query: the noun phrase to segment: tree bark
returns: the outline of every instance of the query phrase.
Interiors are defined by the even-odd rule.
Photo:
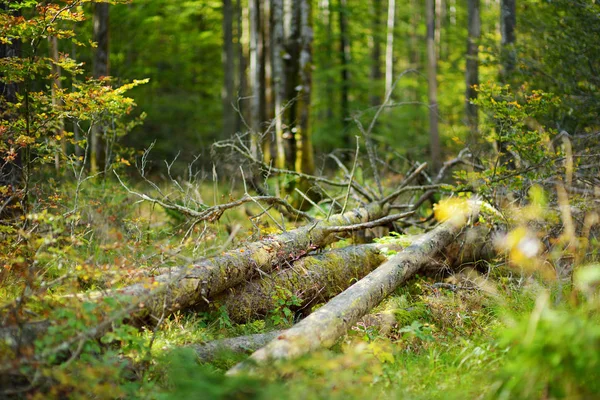
[[[371,93],[370,98],[370,103],[373,107],[382,103],[382,96],[379,92],[380,88],[379,83],[382,77],[381,60],[381,39],[382,35],[381,28],[382,0],[374,0],[373,3],[372,28],[372,40],[371,63],[371,71],[370,76],[372,82],[370,86]]]
[[[224,73],[224,78],[221,96],[222,100],[223,126],[223,138],[229,138],[235,133],[236,115],[233,103],[235,99],[235,57],[233,35],[233,29],[234,9],[232,0],[223,0],[223,23],[222,27],[223,33],[223,38],[222,61]]]
[[[242,99],[246,98],[247,94],[247,44],[246,39],[249,35],[247,33],[248,29],[247,25],[247,7],[242,6],[241,0],[236,0],[236,28],[237,44],[236,42],[237,64],[237,85],[238,91],[237,96]],[[236,116],[236,121],[235,132],[240,132],[245,128],[243,125],[243,120],[248,120],[245,103],[242,101],[238,101],[238,112],[240,115]]]
[[[275,132],[276,166],[279,168],[285,168],[285,161],[283,115],[283,110],[284,100],[286,96],[286,79],[284,65],[285,50],[284,45],[284,13],[283,0],[271,0],[271,10],[273,18],[272,45],[272,54],[271,58],[272,64],[274,95]]]
[[[0,193],[0,219],[4,219],[18,214],[17,210],[23,204],[19,204],[19,190],[21,185],[22,175],[22,160],[20,152],[17,152],[16,159],[11,162],[0,161],[0,186],[5,186],[10,190]],[[10,113],[6,103],[16,103],[17,99],[18,87],[17,83],[0,81],[0,118],[6,121],[16,119],[18,116],[14,113]],[[21,45],[20,41],[15,39],[8,43],[0,42],[0,59],[20,57],[21,52]],[[8,3],[2,3],[0,6],[4,11],[9,9]],[[12,11],[13,15],[18,16],[20,13]]]
[[[267,344],[285,332],[284,330],[278,330],[259,334],[255,334],[216,340],[200,345],[193,345],[189,346],[195,351],[201,362],[209,362],[218,358],[221,354],[228,355],[232,353],[249,355]],[[384,335],[390,332],[396,325],[396,319],[393,310],[372,314],[365,315],[357,324],[363,327],[374,328],[378,330],[380,334]]]
[[[504,82],[510,79],[515,67],[516,61],[516,56],[514,46],[516,39],[516,35],[515,31],[516,27],[516,0],[501,0],[500,9],[501,18],[500,22],[501,38],[501,58],[502,62],[500,74],[500,80]]]
[[[260,0],[249,0],[249,22],[250,30],[249,57],[250,61],[249,70],[250,93],[251,97],[250,104],[250,124],[251,128],[250,145],[251,153],[255,158],[259,158],[259,146],[262,121],[261,101],[263,89],[261,85],[262,81],[261,77],[262,73],[262,44],[260,22]]]
[[[308,309],[312,305],[327,301],[348,287],[354,282],[361,279],[386,260],[380,251],[380,246],[367,244],[347,247],[330,251],[314,256],[308,256],[294,262],[292,267],[282,270],[268,277],[257,278],[248,283],[236,287],[214,298],[210,308],[227,310],[230,319],[239,323],[250,321],[254,319],[263,318],[278,307],[278,301],[283,300],[288,301],[292,300],[292,295],[298,303],[288,308],[293,311]]]
[[[153,315],[169,314],[175,311],[186,308],[214,296],[251,278],[258,273],[268,273],[287,262],[298,258],[310,251],[324,246],[336,240],[330,227],[351,225],[375,220],[387,215],[387,207],[376,202],[349,212],[332,216],[326,221],[321,221],[255,242],[217,256],[201,260],[190,266],[177,268],[170,272],[153,278],[153,285],[142,283],[119,289],[116,293],[132,297],[134,302],[144,303],[132,316],[142,318]]]
[[[248,369],[257,363],[296,357],[322,347],[330,346],[364,315],[431,260],[435,256],[454,241],[464,227],[464,223],[460,225],[448,221],[420,237],[402,252],[392,257],[374,271],[278,337],[266,346],[256,352],[247,360],[230,369],[227,374],[236,374]]]
[[[347,15],[348,11],[347,0],[339,0],[339,8],[338,12],[339,16],[340,38],[340,48],[339,52],[340,56],[341,72],[341,83],[340,98],[341,118],[342,126],[345,132],[349,124],[348,118],[350,117],[349,95],[350,83],[350,78],[349,67],[351,56],[351,52],[348,28]],[[354,139],[348,136],[345,141],[346,145],[349,147],[353,147]]]
[[[61,69],[57,64],[59,61],[58,39],[54,36],[49,36],[48,41],[50,56],[53,62],[51,73],[52,71],[51,94],[53,107],[57,110],[61,108],[61,102],[58,98],[58,92],[60,92],[62,88],[61,73]],[[61,151],[65,156],[67,152],[66,144],[66,140],[63,134],[64,130],[64,121],[61,117],[56,124],[55,136],[59,136],[60,148],[57,147],[55,151],[55,167],[57,174],[60,169],[60,161]]]
[[[437,59],[435,45],[435,0],[426,0],[427,39],[427,49],[428,61],[427,66],[428,86],[429,108],[429,133],[430,145],[431,167],[435,173],[439,170],[441,163],[441,152],[438,125],[438,112],[437,89]]]
[[[235,353],[244,354],[248,354],[264,346],[281,334],[283,331],[279,330],[265,333],[229,338],[212,341],[201,345],[190,346],[196,353],[201,362],[209,362],[219,357],[220,354]]]
[[[472,133],[475,134],[478,130],[478,107],[470,101],[477,98],[477,91],[474,87],[479,84],[478,53],[478,47],[481,34],[480,0],[467,0],[468,16],[468,28],[465,81],[466,83],[465,106],[466,119]]]
[[[109,3],[94,3],[93,28],[93,40],[98,44],[94,51],[93,74],[94,78],[98,79],[109,75]],[[100,152],[100,141],[101,127],[96,123],[92,128],[90,134],[90,170],[91,174],[97,173],[99,168]]]
[[[314,170],[314,155],[310,122],[310,113],[312,89],[312,77],[313,59],[312,54],[313,32],[313,21],[311,0],[300,0],[300,42],[299,69],[300,91],[298,95],[298,122],[296,126],[297,147],[296,164],[296,171],[306,174],[313,174]]]
[[[393,51],[394,31],[395,25],[395,0],[388,0],[387,34],[386,51],[386,62],[385,85],[385,92],[386,94],[390,92],[392,88],[393,84],[393,66],[394,62]]]

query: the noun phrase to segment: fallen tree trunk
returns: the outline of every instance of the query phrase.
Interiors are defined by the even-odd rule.
[[[298,259],[311,251],[325,246],[336,240],[335,233],[348,226],[376,221],[387,215],[388,207],[377,201],[366,206],[345,213],[331,216],[328,220],[324,220],[255,242],[249,243],[240,248],[226,252],[221,255],[202,260],[188,267],[175,268],[172,272],[154,277],[152,283],[156,289],[146,283],[142,283],[119,289],[117,293],[139,299],[145,299],[144,304],[134,314],[138,317],[169,314],[175,311],[189,307],[203,300],[207,300],[225,290],[250,279],[260,273],[269,273],[276,268],[288,262]]]
[[[230,289],[211,299],[211,305],[202,309],[225,309],[233,322],[242,323],[265,317],[271,312],[279,307],[281,301],[296,304],[286,306],[292,311],[308,309],[311,305],[326,302],[366,275],[389,258],[383,254],[391,251],[400,251],[418,237],[399,238],[382,243],[358,245],[328,251],[318,255],[305,257],[294,262],[291,267],[268,276],[258,278]],[[494,253],[488,236],[489,230],[482,226],[471,228],[445,248],[443,253],[430,260],[422,268],[428,272],[438,274],[447,273],[466,262],[471,262],[488,258]]]
[[[374,202],[366,206],[341,214],[332,215],[328,220],[320,220],[308,225],[257,241],[215,257],[207,258],[187,267],[180,267],[141,283],[110,292],[81,295],[82,299],[96,300],[106,298],[123,296],[121,309],[113,316],[106,316],[107,323],[100,328],[92,328],[73,339],[78,341],[85,337],[95,337],[110,328],[112,321],[124,318],[131,320],[138,319],[145,322],[151,317],[159,319],[175,311],[189,307],[236,285],[249,280],[256,274],[270,272],[276,268],[300,258],[312,250],[326,246],[345,233],[348,227],[358,229],[363,224],[368,227],[389,221],[387,204]],[[43,321],[31,322],[18,326],[9,326],[0,328],[0,336],[17,347],[31,345],[33,339],[44,333],[49,325]],[[35,329],[30,329],[29,325],[36,325]],[[71,342],[67,340],[65,347]],[[30,335],[30,331],[36,334]]]
[[[223,353],[246,353],[248,354],[264,346],[274,339],[279,335],[285,331],[282,330],[278,330],[265,333],[222,339],[213,341],[200,345],[190,346],[196,353],[200,361],[207,362],[213,360]]]
[[[227,355],[232,353],[239,354],[250,354],[264,346],[285,332],[284,329],[263,333],[216,340],[200,345],[188,346],[193,349],[201,362],[209,362],[216,359],[222,354]],[[396,320],[393,309],[379,313],[366,315],[356,324],[364,328],[375,329],[381,334],[384,335],[390,332],[396,324]]]
[[[302,321],[280,335],[266,346],[257,351],[247,360],[229,370],[227,374],[235,374],[251,368],[254,364],[274,360],[296,357],[321,347],[330,346],[364,315],[392,292],[456,239],[467,221],[459,225],[451,221],[442,224],[430,232],[421,236],[402,252],[392,257],[378,268]]]
[[[368,274],[387,259],[380,251],[380,246],[373,244],[344,247],[313,256],[308,256],[294,262],[289,268],[263,278],[253,280],[248,283],[237,286],[212,299],[210,309],[225,309],[231,320],[240,323],[267,316],[271,312],[277,309],[281,300],[289,302],[294,298],[294,306],[288,306],[291,311],[308,308],[313,304],[321,303],[328,300]]]

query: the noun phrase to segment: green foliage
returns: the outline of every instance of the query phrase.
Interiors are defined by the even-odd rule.
[[[277,287],[273,293],[273,299],[275,302],[276,307],[270,313],[270,319],[274,326],[291,326],[294,321],[294,313],[291,309],[302,305],[301,300],[288,289]]]
[[[507,348],[507,362],[499,374],[497,393],[498,398],[511,398],[536,399],[541,397],[558,398],[594,398],[600,396],[600,327],[597,309],[591,309],[584,307],[577,309],[562,306],[555,308],[548,305],[548,295],[544,294],[539,297],[534,310],[528,317],[522,318],[514,328],[508,329],[503,333],[499,346]]]

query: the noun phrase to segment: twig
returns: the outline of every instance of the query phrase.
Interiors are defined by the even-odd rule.
[[[352,225],[342,226],[335,226],[323,228],[329,232],[346,232],[350,231],[361,230],[375,227],[387,224],[409,216],[413,215],[415,211],[411,211],[405,213],[399,214],[395,214],[388,216],[372,221]]]

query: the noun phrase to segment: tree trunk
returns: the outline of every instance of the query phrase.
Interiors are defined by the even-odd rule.
[[[382,0],[373,0],[372,31],[372,41],[371,64],[371,71],[370,75],[371,79],[370,91],[371,89],[370,104],[374,107],[382,103],[382,96],[379,92],[380,88],[379,84],[382,78],[381,61],[381,28]]]
[[[229,356],[233,353],[238,354],[245,354],[249,355],[253,352],[265,346],[286,331],[278,330],[259,334],[248,335],[216,340],[200,345],[193,345],[189,346],[195,351],[201,362],[210,362],[218,358],[222,355]],[[377,329],[381,335],[385,335],[393,329],[396,324],[396,318],[393,312],[395,310],[391,310],[373,314],[366,315],[357,323],[363,327],[367,327],[371,329]]]
[[[308,309],[313,305],[327,301],[348,287],[354,282],[361,279],[385,261],[385,257],[380,253],[379,246],[375,245],[357,245],[329,251],[318,255],[305,257],[294,262],[292,267],[278,272],[268,277],[255,279],[248,283],[236,287],[214,298],[210,308],[225,309],[232,320],[239,323],[248,322],[254,319],[263,318],[279,307],[278,302],[282,300],[291,301],[293,295],[297,303],[288,307],[293,311]]]
[[[61,106],[61,102],[58,98],[58,92],[62,89],[61,72],[61,68],[57,64],[59,60],[58,39],[54,36],[49,36],[48,41],[50,57],[53,61],[51,73],[52,73],[51,92],[53,106],[57,111]],[[64,121],[61,117],[56,124],[55,136],[59,136],[60,148],[57,147],[55,151],[55,167],[57,174],[60,169],[60,161],[61,151],[65,156],[67,152],[66,144],[66,140],[64,136]]]
[[[248,369],[257,363],[296,357],[322,347],[330,346],[364,315],[431,260],[437,254],[454,241],[464,226],[446,222],[430,232],[421,236],[402,252],[392,257],[374,271],[294,326],[280,335],[266,346],[256,352],[247,360],[230,369],[227,374],[232,375]]]
[[[385,86],[385,91],[386,95],[391,91],[393,84],[393,67],[394,63],[393,50],[394,33],[395,25],[395,0],[388,0],[387,34],[386,51],[386,63]]]
[[[94,78],[99,78],[109,76],[109,4],[105,3],[94,3],[93,28],[93,40],[98,44],[94,51],[93,74]],[[91,130],[90,135],[90,170],[91,174],[97,173],[99,168],[100,152],[100,135],[103,128],[96,123]]]
[[[229,138],[235,133],[236,117],[235,109],[233,104],[235,100],[235,61],[233,35],[233,29],[234,9],[232,0],[223,0],[223,40],[222,59],[224,74],[224,80],[221,94],[223,111],[223,138]]]
[[[310,120],[310,114],[312,87],[312,70],[313,66],[312,57],[313,29],[313,20],[311,2],[312,0],[300,0],[300,46],[299,65],[300,91],[298,95],[298,122],[296,126],[297,147],[296,164],[296,171],[307,174],[314,174],[314,154],[312,142]]]
[[[262,28],[263,50],[263,86],[264,97],[263,101],[264,105],[264,121],[272,121],[274,117],[273,77],[272,68],[272,51],[271,47],[272,41],[272,28],[271,5],[271,0],[263,2],[262,15]],[[262,140],[263,161],[270,165],[273,159],[273,154],[276,154],[274,147],[275,142],[272,136],[263,135]]]
[[[274,99],[276,159],[276,166],[279,168],[285,168],[285,163],[284,137],[283,124],[283,106],[286,95],[286,79],[284,67],[284,59],[285,55],[284,42],[284,13],[283,0],[271,0],[271,7],[273,28],[272,33],[272,71],[273,77]]]
[[[18,192],[21,185],[22,169],[21,154],[18,152],[15,160],[11,162],[0,161],[0,186],[4,186],[8,188],[8,192],[0,192],[0,220],[19,213],[14,211],[19,207],[19,196]],[[10,113],[6,103],[17,103],[18,85],[14,82],[5,82],[0,79],[0,118],[6,121],[18,118],[16,114]],[[0,41],[0,59],[13,58],[19,57],[21,52],[21,43],[16,39],[12,39],[12,41],[7,43]],[[4,10],[8,10],[8,4],[2,3],[0,8]],[[13,15],[17,13],[13,11]]]
[[[465,109],[467,122],[472,133],[475,134],[478,130],[478,109],[476,105],[471,103],[471,100],[477,98],[477,90],[473,87],[479,84],[478,57],[478,47],[481,34],[480,0],[467,0],[468,16],[468,28],[465,81],[466,81]]]
[[[328,220],[305,226],[246,245],[240,249],[232,250],[221,255],[202,260],[188,267],[176,268],[169,272],[153,278],[154,286],[141,283],[120,289],[116,293],[132,297],[136,301],[143,303],[143,307],[131,314],[132,316],[145,317],[152,315],[170,314],[175,311],[186,308],[217,295],[225,290],[250,279],[259,272],[267,273],[291,260],[304,255],[310,251],[324,246],[336,240],[330,227],[351,225],[381,218],[387,214],[387,208],[376,202],[348,213],[331,216]]]
[[[241,354],[245,353],[248,354],[264,346],[284,332],[280,330],[265,333],[229,338],[212,341],[201,345],[190,346],[196,353],[201,362],[209,362],[219,357],[220,354],[235,353]]]
[[[256,158],[259,158],[259,146],[262,122],[262,118],[261,101],[263,88],[261,87],[262,79],[261,80],[262,72],[262,44],[260,22],[260,0],[249,0],[249,21],[250,31],[249,56],[250,62],[249,71],[250,93],[251,97],[250,104],[250,124],[251,128],[250,147],[252,155]]]
[[[427,49],[428,61],[427,65],[428,87],[430,125],[429,127],[430,145],[431,167],[434,172],[438,172],[441,162],[441,153],[438,126],[438,113],[437,90],[437,59],[435,45],[435,4],[434,0],[426,0],[427,39]]]
[[[236,28],[237,44],[236,42],[237,62],[237,86],[238,90],[237,95],[238,99],[244,99],[247,95],[247,42],[245,41],[248,36],[247,17],[247,7],[242,7],[241,0],[236,0]],[[236,116],[235,132],[241,132],[245,128],[243,125],[243,120],[248,120],[245,103],[242,101],[238,101],[238,112],[240,115]]]
[[[341,82],[340,100],[341,116],[341,120],[344,132],[345,132],[349,124],[348,119],[350,116],[349,96],[350,80],[349,66],[351,57],[351,52],[348,28],[347,15],[348,11],[347,0],[339,0],[339,9],[340,45]],[[353,147],[354,140],[348,136],[345,141],[346,145],[349,147]]]
[[[503,82],[509,81],[514,70],[516,62],[516,55],[514,47],[516,39],[515,29],[516,27],[516,0],[501,0],[500,8],[501,16],[500,24],[501,36],[501,58],[502,62],[500,74],[500,80]]]

